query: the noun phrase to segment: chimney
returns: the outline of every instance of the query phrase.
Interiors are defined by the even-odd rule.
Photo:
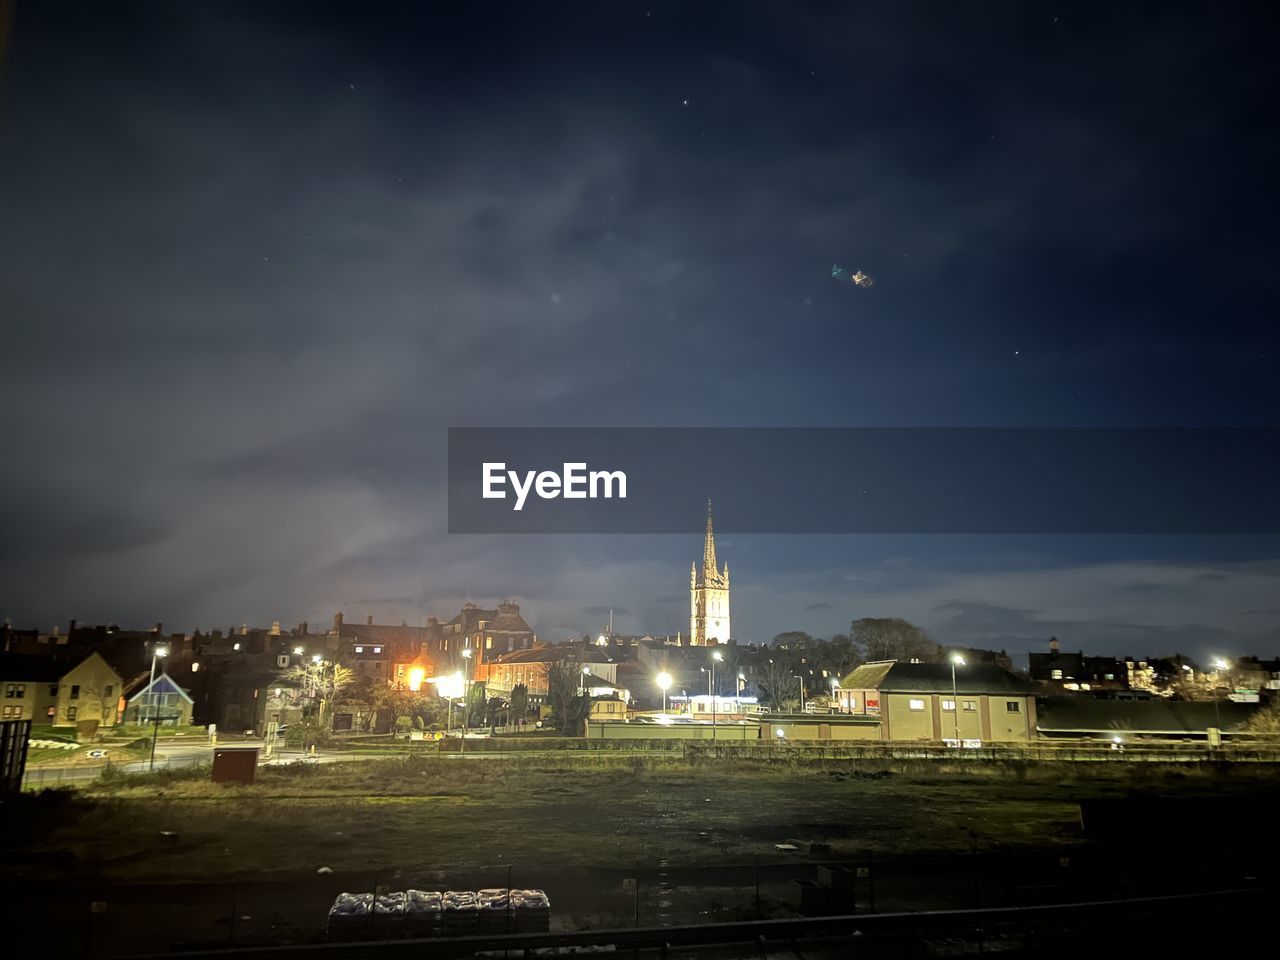
[[[367,615],[366,624],[368,626],[372,626],[374,622],[373,615],[369,614],[371,615]]]
[[[340,631],[343,625],[343,613],[340,611],[334,614],[333,625],[335,631]]]
[[[270,636],[281,636],[281,628],[280,621],[274,620],[270,632]]]
[[[78,621],[74,618],[69,621],[69,628],[68,635],[70,636],[74,634],[76,630],[78,625]]]
[[[157,621],[154,628],[154,633],[158,636],[162,635],[162,621]]]
[[[1051,653],[1058,653],[1060,649],[1059,642],[1056,637],[1051,637],[1049,647]]]

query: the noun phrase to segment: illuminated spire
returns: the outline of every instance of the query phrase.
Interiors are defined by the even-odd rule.
[[[712,579],[717,577],[718,571],[712,520],[712,508],[711,499],[707,500],[707,517],[704,550],[704,562],[703,573],[705,578]]]

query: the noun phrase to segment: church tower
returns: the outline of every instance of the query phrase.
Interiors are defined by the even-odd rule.
[[[726,562],[721,572],[717,565],[710,500],[708,500],[704,553],[701,571],[696,563],[692,566],[690,587],[691,603],[691,620],[690,641],[693,646],[704,646],[717,643],[726,643],[731,639],[729,597],[729,570]]]

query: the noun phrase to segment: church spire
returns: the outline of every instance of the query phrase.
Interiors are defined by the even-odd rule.
[[[707,504],[707,517],[704,550],[704,565],[703,569],[704,577],[714,578],[719,574],[717,562],[713,529],[712,516],[712,504],[709,498]]]

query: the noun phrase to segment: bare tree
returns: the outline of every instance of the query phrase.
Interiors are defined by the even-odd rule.
[[[547,668],[548,688],[548,697],[560,731],[567,736],[577,735],[576,730],[578,725],[575,721],[580,712],[575,706],[575,701],[580,700],[579,689],[582,681],[581,670],[577,661],[566,657],[549,663]]]
[[[889,660],[935,662],[941,659],[942,648],[922,629],[900,618],[863,618],[852,622],[851,628],[851,644],[856,654],[863,662]]]
[[[775,656],[762,665],[758,686],[766,705],[772,710],[783,710],[798,702],[801,681],[794,675],[793,664],[789,658],[777,655],[775,650]]]
[[[511,704],[511,717],[513,722],[518,724],[521,719],[526,716],[528,709],[528,687],[524,684],[517,684],[512,688],[510,700]]]
[[[354,680],[354,672],[348,668],[330,661],[304,662],[287,672],[287,679],[300,687],[304,695],[314,700],[317,706],[316,718],[320,727],[327,730],[331,722],[333,706],[341,692],[351,685]]]
[[[1241,729],[1247,733],[1280,735],[1280,698],[1273,698],[1267,705],[1255,711]]]

